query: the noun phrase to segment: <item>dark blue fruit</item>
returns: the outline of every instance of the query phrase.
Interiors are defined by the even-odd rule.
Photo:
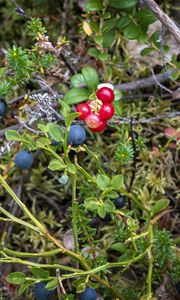
[[[180,295],[180,281],[175,284],[176,290],[178,295]]]
[[[82,145],[84,142],[86,138],[86,133],[83,127],[79,125],[72,125],[70,128],[68,136],[68,141],[67,141],[69,145],[75,146]]]
[[[21,169],[29,169],[32,165],[33,161],[33,157],[32,153],[25,150],[21,150],[23,151],[18,152],[15,157],[14,161],[16,166],[20,168]]]
[[[95,300],[97,299],[97,295],[94,289],[93,289],[89,287],[87,287],[84,292],[80,294],[80,300]]]
[[[45,282],[41,282],[36,284],[35,284],[34,288],[34,292],[35,298],[37,300],[50,300],[54,299],[55,295],[55,291],[53,289],[53,291],[48,290],[45,286],[46,286],[46,283]]]
[[[1,100],[0,101],[0,116],[4,116],[7,110],[7,105],[5,101]]]
[[[108,212],[104,218],[101,218],[102,221],[106,223],[108,223],[112,221],[112,220],[111,216]]]
[[[124,196],[120,194],[118,195],[120,196],[114,199],[113,198],[113,202],[116,208],[119,209],[124,207],[126,203],[126,199],[125,196]]]

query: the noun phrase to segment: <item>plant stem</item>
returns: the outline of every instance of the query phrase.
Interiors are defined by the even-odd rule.
[[[148,287],[147,288],[147,300],[151,300],[152,298],[152,280],[153,264],[153,257],[152,253],[153,239],[153,227],[151,223],[149,226],[148,232],[149,232],[150,245],[148,249],[149,265],[148,275],[147,280]]]
[[[72,223],[73,231],[74,243],[74,247],[75,253],[79,253],[78,235],[77,224],[77,207],[76,190],[77,175],[77,171],[76,173],[72,175]]]
[[[27,257],[31,258],[36,257],[46,257],[55,255],[62,252],[62,250],[60,249],[56,249],[48,251],[36,253],[20,252],[12,250],[7,248],[3,248],[3,252],[6,254],[11,255],[17,257]]]
[[[101,165],[99,160],[98,156],[91,151],[87,146],[88,145],[84,145],[83,147],[90,156],[94,159],[96,163],[98,168],[102,174],[106,175],[106,174]]]

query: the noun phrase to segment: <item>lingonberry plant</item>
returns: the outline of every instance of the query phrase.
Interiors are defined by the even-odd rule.
[[[150,45],[141,54],[142,56],[153,51],[161,51],[165,48],[157,40],[159,36],[148,38],[148,26],[156,20],[153,13],[135,0],[124,1],[114,0],[105,1],[89,0],[84,8],[81,21],[80,35],[85,32],[82,40],[88,48],[87,53],[95,59],[81,63],[73,53],[71,43],[62,34],[55,45],[50,40],[46,28],[39,18],[30,18],[18,5],[15,10],[27,20],[27,35],[34,43],[30,49],[14,46],[8,50],[3,61],[4,65],[0,71],[0,95],[4,100],[0,100],[0,114],[3,124],[10,124],[10,128],[5,131],[6,142],[8,151],[2,159],[0,176],[2,205],[0,207],[0,221],[6,224],[15,224],[14,228],[5,227],[0,242],[0,263],[16,266],[5,276],[6,284],[18,286],[17,297],[46,300],[76,300],[114,299],[119,300],[156,300],[157,288],[167,276],[172,286],[178,290],[180,278],[179,239],[168,232],[178,220],[176,216],[173,222],[170,213],[176,212],[176,206],[178,183],[171,176],[178,177],[176,168],[172,170],[173,155],[178,165],[176,151],[179,139],[178,130],[166,130],[163,135],[161,123],[156,136],[155,126],[145,130],[144,123],[151,122],[143,117],[144,111],[150,115],[162,110],[164,114],[168,109],[163,101],[151,98],[147,105],[128,102],[127,86],[122,84],[119,89],[119,77],[126,82],[138,74],[141,78],[147,70],[138,71],[138,64],[131,65],[131,59],[126,53],[126,41],[133,39]],[[10,196],[12,209],[5,202],[5,192]],[[175,68],[178,63],[175,58],[166,66]],[[178,78],[177,71],[173,78],[174,82]],[[53,211],[48,208],[47,204],[53,205]],[[27,94],[18,97],[22,90]],[[177,122],[177,118],[173,118],[173,126]],[[123,72],[124,67],[128,67],[128,72]],[[159,146],[149,150],[154,144]],[[131,91],[135,84],[130,83]],[[74,69],[75,61],[79,67]],[[65,10],[68,1],[64,1]],[[13,236],[8,243],[9,235]],[[32,91],[27,91],[31,85]],[[83,47],[79,45],[78,51]],[[137,67],[134,75],[133,69]]]

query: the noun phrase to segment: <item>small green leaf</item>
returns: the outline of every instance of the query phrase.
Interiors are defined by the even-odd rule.
[[[103,37],[100,35],[95,35],[94,38],[95,43],[101,46],[103,42]]]
[[[140,51],[141,56],[145,56],[150,54],[152,52],[156,50],[152,47],[146,47],[148,48],[143,48],[145,49],[141,50],[141,53]]]
[[[63,100],[59,100],[59,104],[60,102],[62,109],[61,107],[61,111],[60,109],[62,115],[65,117],[70,113],[71,109],[69,105],[64,101]]]
[[[125,27],[131,22],[131,18],[127,16],[123,16],[119,18],[116,22],[116,27],[119,29],[121,29]]]
[[[25,282],[21,284],[18,290],[18,296],[20,296],[32,285],[34,285],[34,282]]]
[[[33,268],[30,268],[31,273],[36,277],[39,278],[48,278],[50,276],[49,272],[40,268],[36,267],[31,267]]]
[[[49,169],[53,171],[62,170],[67,166],[63,163],[65,162],[61,159],[55,159],[51,160],[51,161],[48,166],[48,170]]]
[[[38,128],[46,135],[47,131],[47,126],[43,124],[38,124]]]
[[[86,283],[84,282],[82,283],[80,283],[76,288],[76,293],[81,293],[85,290],[86,286]]]
[[[117,175],[113,177],[111,181],[111,184],[114,189],[118,191],[121,190],[124,184],[124,179],[122,175]]]
[[[96,211],[99,205],[99,202],[96,198],[92,197],[88,197],[87,199],[86,197],[84,204],[87,210],[94,211]]]
[[[104,31],[102,32],[106,32],[109,31],[113,28],[115,27],[117,19],[116,18],[112,18],[104,22],[102,30]]]
[[[25,280],[26,277],[24,273],[20,272],[15,272],[8,274],[8,276],[6,278],[6,279],[9,283],[16,284],[22,284]]]
[[[59,142],[63,141],[63,135],[59,125],[58,125],[54,123],[48,123],[47,125],[47,129],[49,134],[51,138],[57,142]]]
[[[118,197],[120,195],[116,192],[114,191],[110,191],[106,193],[105,192],[105,196],[109,198],[112,198],[113,199]]]
[[[98,56],[99,60],[104,61],[106,61],[108,58],[108,53],[102,52],[100,52]]]
[[[103,4],[101,0],[89,0],[87,4],[86,5],[86,10],[89,11],[101,11],[103,8]]]
[[[56,278],[53,279],[46,284],[46,288],[49,290],[53,290],[57,288],[58,283],[58,279]]]
[[[98,174],[96,181],[97,184],[100,189],[103,190],[109,187],[110,183],[110,180],[108,176],[102,174]]]
[[[78,88],[74,88],[70,90],[65,94],[64,100],[66,103],[70,105],[79,103],[85,100],[89,100],[88,99],[90,95],[90,92],[87,90],[80,88],[82,89]]]
[[[116,243],[111,245],[111,249],[118,251],[122,253],[124,253],[126,250],[126,248],[124,244],[120,242],[118,242]]]
[[[114,91],[115,97],[114,101],[118,101],[118,100],[122,99],[123,94],[122,94],[121,90],[119,90],[115,88]]]
[[[89,48],[87,53],[89,53],[87,54],[95,58],[98,58],[99,52],[96,48]]]
[[[71,79],[71,83],[72,87],[77,88],[81,88],[86,86],[86,83],[82,74],[76,74],[72,76]]]
[[[5,133],[6,139],[12,141],[10,140],[15,141],[21,141],[21,135],[15,130],[7,130]]]
[[[100,205],[102,206],[98,206],[98,211],[97,209],[98,214],[101,218],[105,218],[106,214],[106,209],[105,205]]]
[[[82,73],[85,81],[89,89],[92,91],[96,90],[97,86],[99,82],[98,75],[95,69],[90,67],[87,67],[82,69]]]
[[[125,37],[131,40],[132,38],[132,40],[138,38],[138,37],[140,33],[140,27],[133,22],[129,23],[123,30],[123,34],[125,35]]]
[[[76,167],[73,163],[69,163],[67,167],[67,171],[72,174],[76,174],[77,170],[76,171]]]
[[[37,145],[36,144],[31,136],[27,134],[23,134],[22,141],[26,148],[27,146],[28,150],[32,151],[37,149]]]
[[[106,200],[104,203],[105,207],[107,212],[113,212],[115,208],[115,207],[112,201],[110,200]]]
[[[103,35],[103,47],[106,48],[110,47],[114,40],[116,35],[116,30],[112,29],[112,30],[104,32]]]
[[[120,116],[122,116],[123,111],[122,107],[122,103],[119,101],[114,101],[113,105],[115,110],[115,115]]]
[[[79,113],[77,112],[73,113],[72,113],[68,115],[65,119],[65,124],[67,128],[71,125],[72,121],[78,117],[79,115]]]
[[[109,5],[112,7],[121,9],[125,9],[135,6],[137,4],[137,0],[125,0],[127,1],[123,0],[109,0]]]
[[[157,214],[166,208],[169,204],[169,200],[167,199],[163,199],[156,201],[156,202],[152,208],[152,212],[153,216],[157,215]]]
[[[47,145],[49,145],[49,140],[48,139],[44,137],[40,137],[36,142],[37,146],[40,148],[46,148]]]

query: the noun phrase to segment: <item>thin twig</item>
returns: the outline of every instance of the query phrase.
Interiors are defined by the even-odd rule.
[[[119,84],[118,84],[114,86],[122,91],[129,91],[134,90],[151,87],[157,84],[157,83],[154,78],[154,76],[149,76],[151,77],[141,79],[139,80],[127,83]],[[167,80],[173,73],[177,72],[177,69],[173,69],[161,74],[156,75],[156,78],[158,82],[163,82]]]
[[[173,92],[169,89],[167,88],[159,82],[157,78],[151,65],[150,64],[150,69],[152,73],[152,75],[154,79],[158,86],[162,88],[162,89],[167,91],[168,93],[173,94]]]
[[[157,17],[167,30],[172,34],[176,41],[180,44],[180,30],[167,14],[162,10],[154,0],[144,0],[144,2],[148,7]]]

